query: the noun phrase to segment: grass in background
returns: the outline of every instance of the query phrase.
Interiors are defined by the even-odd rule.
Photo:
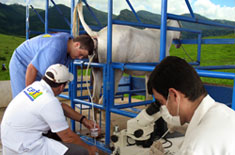
[[[224,65],[235,65],[235,44],[230,44],[226,45],[202,45],[201,52],[201,66],[210,66],[217,65],[215,66]],[[7,71],[4,71],[0,70],[0,80],[8,80],[10,79],[9,74],[9,62],[12,54],[15,48],[19,46],[24,40],[25,42],[25,37],[19,37],[7,35],[0,34],[0,65],[5,64],[7,68]],[[230,86],[234,84],[233,80],[223,79],[208,78],[202,77],[203,82],[217,84],[226,85],[230,85]],[[192,59],[195,61],[197,56],[197,45],[183,45],[183,46]],[[170,54],[184,58],[189,62],[191,61],[187,56],[183,50],[182,48],[176,49],[173,45],[170,50]],[[230,35],[215,37],[209,37],[212,38],[235,38],[235,34],[230,34]],[[231,72],[235,73],[235,69],[230,69],[228,70],[218,70],[216,71],[225,72]],[[81,75],[81,73],[78,69],[78,75]],[[82,74],[85,75],[85,72]]]
[[[215,45],[203,44],[201,47],[201,66],[211,66],[230,65],[235,65],[235,44],[227,44]],[[206,83],[209,83],[221,85],[227,85],[231,86],[235,83],[234,82],[233,80],[225,79],[212,78],[202,77],[202,81]],[[170,52],[171,55],[178,56],[182,58],[183,58],[189,62],[192,62],[190,58],[186,55],[182,47],[178,49],[176,49],[172,45]],[[197,45],[183,45],[184,49],[193,60],[194,61],[196,61],[197,53]],[[211,39],[218,38],[222,39],[223,38],[235,38],[235,34],[230,34],[230,35],[215,37],[208,37],[204,39]],[[221,70],[214,70],[212,71],[225,72],[230,72],[235,73],[235,69],[223,69]]]
[[[16,47],[18,47],[24,40],[25,42],[25,37],[15,37],[17,36],[6,35],[0,34],[0,66],[1,64],[0,73],[0,80],[8,80],[10,79],[9,72],[9,62],[12,55]],[[2,69],[2,64],[5,64],[7,69],[8,70],[4,71]]]

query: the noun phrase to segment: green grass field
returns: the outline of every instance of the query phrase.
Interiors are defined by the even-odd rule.
[[[235,65],[235,44],[229,45],[202,45],[201,60],[201,64],[202,66],[225,65]],[[0,34],[0,66],[4,63],[7,67],[7,71],[4,71],[0,70],[0,80],[8,80],[10,79],[9,74],[9,62],[12,54],[15,48],[20,45],[24,40],[25,42],[25,37],[19,37],[7,35]],[[227,85],[231,86],[234,84],[233,80],[222,79],[206,78],[202,78],[203,82],[210,83],[222,85]],[[172,45],[170,52],[171,55],[180,56],[178,57],[184,58],[189,62],[191,61],[187,56],[182,48],[177,49],[173,46]],[[197,46],[198,45],[183,45],[183,46],[187,52],[194,61],[196,60]],[[231,34],[231,35],[216,37],[209,37],[212,38],[235,38],[235,34]],[[220,71],[227,72],[231,72],[235,73],[235,69],[230,69],[228,70],[217,70]]]
[[[225,44],[215,45],[203,44],[201,48],[201,66],[210,66],[229,65],[235,65],[235,44]],[[190,57],[190,58],[186,55],[183,49],[183,48],[176,49],[174,46],[171,47],[170,54],[184,58],[189,62],[191,62],[191,57],[194,62],[196,60],[197,54],[197,45],[183,45],[184,48]],[[235,83],[234,82],[233,80],[224,79],[210,78],[202,77],[203,82],[216,84],[223,85],[227,85],[231,86]],[[226,38],[235,38],[235,34],[231,34],[229,35],[217,37],[208,37],[204,39],[221,38],[219,39]],[[213,71],[224,72],[230,72],[235,73],[235,69],[228,69],[226,70],[215,70]]]
[[[5,64],[7,68],[7,70],[5,71],[0,70],[0,80],[8,80],[10,79],[9,72],[9,62],[13,52],[17,46],[18,47],[24,40],[25,42],[25,37],[19,37],[7,35],[0,34],[0,65]]]

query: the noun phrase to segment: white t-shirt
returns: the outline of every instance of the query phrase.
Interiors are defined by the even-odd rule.
[[[187,129],[183,143],[178,153],[176,154],[183,155],[235,155],[235,112],[230,108],[223,104],[218,103],[213,100],[208,94],[202,101],[195,112],[191,120]]]
[[[11,101],[5,112],[1,125],[1,132],[2,144],[8,148],[14,151],[18,154],[32,154],[36,155],[51,154],[63,154],[67,151],[67,147],[57,141],[50,139],[41,135],[46,132],[50,129],[54,132],[58,132],[69,128],[65,118],[61,104],[57,98],[55,97],[53,92],[49,85],[43,80],[39,82],[35,82],[31,85],[27,87]]]

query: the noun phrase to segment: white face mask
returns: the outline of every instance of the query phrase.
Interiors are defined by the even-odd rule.
[[[168,98],[167,101],[166,105],[162,105],[160,108],[160,114],[161,114],[163,119],[169,124],[175,126],[181,126],[181,124],[179,114],[179,103],[177,109],[177,114],[176,116],[172,116],[169,112],[166,106],[168,103]]]

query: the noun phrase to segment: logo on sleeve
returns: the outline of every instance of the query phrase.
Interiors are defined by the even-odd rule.
[[[39,90],[37,90],[32,87],[30,87],[25,90],[24,91],[24,92],[28,98],[32,101],[33,101],[41,95],[44,94]]]
[[[46,34],[42,36],[44,37],[42,38],[47,38],[52,36],[50,34]]]

